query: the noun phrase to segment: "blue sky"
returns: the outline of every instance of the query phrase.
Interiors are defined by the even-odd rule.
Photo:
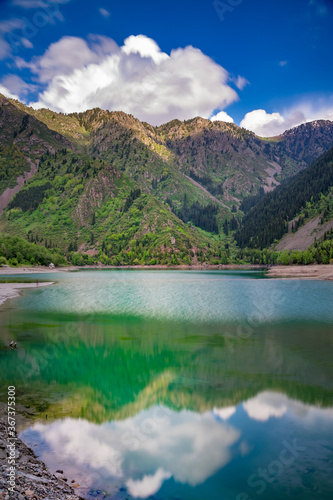
[[[107,109],[121,109],[155,125],[174,118],[187,119],[197,115],[233,121],[262,135],[274,135],[305,121],[322,118],[333,120],[333,29],[333,2],[328,0],[237,0],[205,1],[201,0],[135,1],[118,2],[106,0],[2,0],[0,4],[0,91],[37,107],[46,107],[65,112],[78,111],[97,106]]]

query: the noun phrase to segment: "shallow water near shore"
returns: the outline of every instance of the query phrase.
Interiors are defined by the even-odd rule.
[[[333,284],[329,282],[268,279],[262,271],[141,271],[126,270],[88,271],[42,275],[43,281],[56,281],[55,285],[27,291],[0,309],[1,343],[18,342],[18,351],[0,352],[1,398],[4,402],[7,385],[16,385],[17,404],[25,407],[29,415],[21,429],[21,437],[52,470],[62,469],[69,481],[75,480],[78,493],[87,498],[222,499],[330,499],[333,494],[333,365]],[[32,274],[23,277],[34,280],[42,276]]]

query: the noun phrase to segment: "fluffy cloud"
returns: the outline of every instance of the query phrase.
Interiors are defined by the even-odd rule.
[[[185,120],[197,115],[204,117],[210,116],[214,109],[222,109],[238,99],[236,91],[229,86],[230,77],[227,71],[199,50],[190,46],[173,50],[170,55],[162,52],[155,41],[142,35],[128,37],[122,47],[118,47],[112,39],[95,36],[87,41],[73,37],[65,37],[50,46],[42,57],[33,59],[30,64],[17,59],[18,67],[27,67],[38,76],[39,81],[47,84],[46,90],[40,94],[38,102],[31,104],[37,108],[45,107],[62,112],[77,112],[96,107],[111,110],[122,110],[155,125],[160,124],[175,118]]]
[[[333,120],[333,106],[331,107],[320,108],[314,111],[310,105],[301,105],[296,109],[290,110],[283,115],[277,112],[273,113],[268,113],[262,109],[255,110],[246,114],[243,120],[241,121],[240,126],[252,131],[259,136],[266,137],[276,136],[282,134],[284,131],[304,123],[320,119]]]
[[[105,58],[105,54],[109,51],[118,52],[119,50],[116,44],[108,38],[100,36],[91,37],[89,45],[85,40],[76,37],[66,36],[59,41],[51,44],[43,56],[39,58],[35,56],[29,64],[22,59],[17,58],[16,63],[19,68],[28,68],[31,72],[36,74],[40,83],[47,83],[54,80],[60,75],[63,77],[74,75],[75,71],[86,67],[91,64],[97,64]]]
[[[284,128],[284,118],[278,113],[274,113],[270,114],[262,109],[258,109],[260,110],[255,110],[246,114],[243,120],[241,121],[240,126],[245,128],[254,132],[260,136],[271,136],[278,135]]]
[[[143,35],[139,35],[135,36],[132,35],[125,40],[124,45],[121,50],[125,55],[129,56],[132,54],[136,54],[143,58],[152,59],[153,62],[158,65],[159,64],[170,59],[170,57],[166,53],[162,53],[157,43],[153,40]]]
[[[214,115],[210,118],[212,122],[213,121],[222,121],[230,123],[234,123],[234,122],[233,118],[223,111],[222,111]]]

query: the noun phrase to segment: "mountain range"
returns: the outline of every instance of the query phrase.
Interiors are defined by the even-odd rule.
[[[154,127],[120,111],[109,112],[97,108],[81,113],[64,114],[45,109],[36,110],[0,94],[0,230],[9,235],[22,237],[32,242],[70,254],[73,263],[88,263],[90,258],[107,264],[170,263],[195,264],[206,261],[218,263],[227,260],[236,248],[245,244],[240,236],[252,210],[257,210],[276,188],[281,192],[291,181],[297,186],[297,177],[333,145],[333,122],[321,120],[304,124],[287,131],[278,137],[262,138],[234,124],[197,118],[182,122],[178,120]],[[277,243],[274,238],[257,245],[262,249]],[[279,240],[288,230],[288,219],[278,235]]]

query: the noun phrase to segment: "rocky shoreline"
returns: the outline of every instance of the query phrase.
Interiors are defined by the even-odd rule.
[[[0,485],[0,500],[10,500],[14,499],[21,500],[37,500],[41,499],[50,500],[83,500],[82,497],[77,496],[73,487],[67,483],[60,470],[56,475],[51,473],[43,462],[37,459],[33,451],[29,448],[18,438],[15,444],[15,481],[14,492],[9,490],[10,470],[11,465],[8,464],[7,437],[7,423],[5,419],[1,417],[0,422],[0,460],[1,464]]]

